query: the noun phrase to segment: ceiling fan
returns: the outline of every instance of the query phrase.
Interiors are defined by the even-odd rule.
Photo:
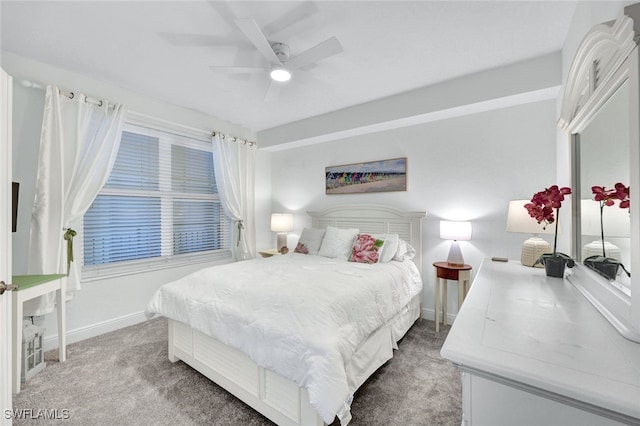
[[[293,70],[300,70],[312,64],[342,52],[343,48],[336,37],[332,37],[292,57],[290,55],[290,49],[287,44],[278,42],[270,42],[266,37],[254,19],[235,19],[235,24],[265,59],[269,62],[268,66],[253,67],[249,66],[211,66],[212,71],[230,74],[243,73],[269,73],[271,79],[270,84],[265,96],[265,101],[273,101],[277,99],[280,89],[284,83],[291,79]]]

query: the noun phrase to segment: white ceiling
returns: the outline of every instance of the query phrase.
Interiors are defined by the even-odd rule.
[[[13,1],[1,0],[1,45],[2,49],[182,106],[197,110],[258,131],[483,70],[561,50],[575,7],[574,1],[317,1],[304,5],[297,1],[192,1],[82,1]],[[265,61],[232,22],[238,18],[254,18],[270,40],[289,44],[293,56],[332,36],[337,36],[345,51],[322,61],[305,72],[298,72],[282,90],[276,102],[268,103],[263,100],[270,78],[266,75],[224,75],[209,70],[211,65],[265,65]],[[309,8],[305,18],[289,26],[286,18],[301,8]],[[183,37],[161,33],[190,34]]]

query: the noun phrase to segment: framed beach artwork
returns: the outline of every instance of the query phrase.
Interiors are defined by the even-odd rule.
[[[407,167],[407,158],[392,159],[326,167],[325,170],[325,178],[326,194],[343,194],[366,193],[397,191],[407,191],[407,185],[406,173]]]

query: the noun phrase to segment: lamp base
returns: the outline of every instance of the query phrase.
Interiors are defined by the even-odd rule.
[[[286,247],[287,243],[287,233],[277,233],[277,251],[280,252],[282,248],[282,247]]]
[[[582,256],[583,260],[591,256],[602,256],[612,258],[621,261],[622,259],[622,254],[620,248],[613,244],[606,241],[604,243],[606,256],[604,256],[603,251],[602,240],[598,240],[587,244],[583,247]]]
[[[533,267],[535,263],[540,257],[543,254],[552,252],[551,245],[540,237],[532,237],[523,242],[522,246],[521,257],[521,261],[522,265],[526,266]],[[539,264],[534,266],[536,267],[545,267],[541,264]]]
[[[455,266],[464,266],[464,260],[460,249],[459,244],[456,240],[453,240],[450,249],[447,260],[448,265]]]

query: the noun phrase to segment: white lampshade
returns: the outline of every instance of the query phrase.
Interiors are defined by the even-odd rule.
[[[543,254],[550,253],[552,249],[551,245],[543,239],[537,236],[537,234],[554,234],[557,222],[550,224],[545,227],[543,222],[539,224],[534,218],[532,218],[524,206],[531,200],[511,200],[509,204],[506,229],[509,232],[514,232],[532,234],[534,235],[523,242],[521,250],[521,263],[525,266],[533,267],[535,263]],[[543,267],[542,263],[537,265],[537,267]],[[560,226],[557,231],[560,232]]]
[[[277,232],[277,250],[281,252],[281,249],[287,245],[287,233],[293,229],[293,218],[292,214],[282,213],[274,213],[271,217],[271,231]]]
[[[471,222],[466,222],[440,221],[440,238],[442,239],[453,240],[450,249],[447,260],[447,264],[454,266],[464,266],[464,261],[458,241],[462,241],[471,240],[472,230]]]
[[[440,221],[440,238],[442,239],[462,241],[471,240],[472,231],[472,227],[471,222],[455,221]]]
[[[271,231],[276,232],[290,232],[293,228],[293,218],[292,214],[282,213],[275,213],[271,215]]]

